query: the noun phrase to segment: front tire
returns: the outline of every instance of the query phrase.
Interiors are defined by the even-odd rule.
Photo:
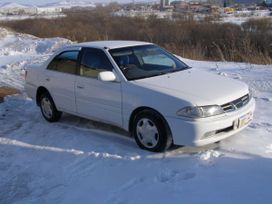
[[[52,122],[58,122],[61,117],[62,113],[57,110],[53,100],[49,93],[47,92],[45,93],[43,93],[40,98],[40,108],[43,116],[47,121]]]
[[[132,133],[138,146],[143,149],[154,152],[161,152],[165,151],[170,147],[172,143],[172,139],[170,131],[167,124],[159,114],[153,111],[149,110],[144,110],[137,114],[133,122],[133,126]]]

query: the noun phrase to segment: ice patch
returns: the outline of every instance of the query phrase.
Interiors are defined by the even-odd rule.
[[[204,152],[199,154],[198,157],[202,165],[208,166],[213,165],[214,165],[214,164],[216,160],[217,159],[222,156],[224,155],[220,152],[215,150],[208,150]]]
[[[227,73],[223,72],[219,72],[218,74],[222,76],[228,77],[227,76],[229,75]]]
[[[139,155],[135,155],[137,156],[130,156],[130,160],[132,160],[132,161],[141,159],[141,156]]]
[[[207,161],[213,159],[213,158],[217,158],[221,156],[223,156],[221,155],[223,154],[218,151],[213,150],[209,150],[205,152],[200,154],[199,159],[203,161]]]

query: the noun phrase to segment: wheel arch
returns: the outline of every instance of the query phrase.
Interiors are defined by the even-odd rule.
[[[162,118],[163,122],[165,125],[169,134],[172,136],[172,133],[169,125],[167,121],[163,115],[158,111],[153,108],[145,106],[142,106],[137,108],[131,113],[129,121],[129,132],[132,132],[133,127],[133,123],[134,119],[136,116],[136,115],[145,110],[147,110],[152,111],[156,113]]]
[[[39,107],[40,105],[40,98],[42,94],[47,92],[47,93],[51,94],[49,92],[45,87],[41,86],[37,89],[36,96],[36,103]]]

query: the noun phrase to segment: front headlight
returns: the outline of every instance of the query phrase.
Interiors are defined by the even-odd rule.
[[[220,106],[216,105],[212,105],[208,106],[197,106],[187,107],[183,108],[178,111],[177,110],[177,115],[180,116],[194,118],[203,118],[212,116],[217,115],[224,113],[224,112]]]

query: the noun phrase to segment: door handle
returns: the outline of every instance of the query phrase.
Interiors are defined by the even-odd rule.
[[[77,85],[77,88],[80,89],[84,89],[84,86],[80,85]]]

